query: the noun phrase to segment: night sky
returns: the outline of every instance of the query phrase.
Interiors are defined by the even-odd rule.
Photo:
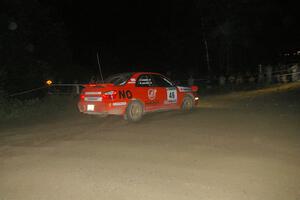
[[[40,73],[41,67],[36,70],[34,63],[42,63],[44,76],[40,80],[48,77],[68,81],[78,80],[83,81],[98,73],[96,53],[99,52],[104,76],[119,72],[134,71],[154,71],[171,74],[175,78],[184,78],[191,74],[196,77],[244,72],[256,72],[258,64],[277,64],[281,62],[280,55],[284,52],[296,50],[300,47],[299,12],[296,1],[262,0],[242,0],[238,1],[226,0],[177,0],[145,1],[134,0],[130,1],[105,1],[45,0],[34,1],[16,0],[4,0],[4,6],[0,7],[1,15],[1,24],[7,28],[7,23],[13,21],[19,24],[18,29],[13,31],[2,28],[3,37],[2,44],[6,41],[9,51],[5,51],[5,45],[1,46],[2,66],[14,66],[27,63],[33,73]],[[12,46],[25,46],[24,41],[28,43],[23,49],[29,49],[32,45],[35,49],[28,55],[21,52],[16,53]],[[13,75],[20,72],[19,68],[10,67],[7,73]],[[14,38],[17,33],[24,40],[20,41]],[[209,55],[209,66],[207,59]],[[15,54],[20,56],[15,58]]]
[[[194,72],[207,72],[205,52],[204,37],[207,41],[212,71],[221,72],[225,71],[225,63],[221,61],[220,55],[215,55],[225,46],[230,45],[231,61],[232,68],[236,70],[247,68],[253,68],[257,63],[269,64],[277,62],[279,54],[283,51],[298,48],[300,39],[299,24],[299,12],[295,3],[291,1],[278,1],[246,0],[233,2],[228,0],[217,1],[203,0],[186,1],[182,0],[147,1],[99,1],[102,3],[69,1],[62,7],[60,2],[56,4],[60,9],[62,18],[66,23],[69,34],[69,40],[73,53],[73,62],[82,64],[91,65],[96,64],[96,51],[100,52],[104,70],[112,65],[120,67],[115,71],[124,70],[161,70],[187,69]],[[218,54],[224,54],[226,50]]]

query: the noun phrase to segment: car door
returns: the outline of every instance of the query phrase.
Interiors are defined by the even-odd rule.
[[[137,92],[136,96],[143,102],[145,107],[145,111],[152,111],[157,109],[159,105],[159,101],[157,97],[157,89],[154,87],[152,77],[150,74],[142,74],[137,78],[136,85],[136,90]]]
[[[153,74],[152,77],[154,78],[152,78],[155,88],[157,91],[157,96],[159,100],[159,108],[164,109],[172,109],[177,107],[178,96],[177,89],[173,83],[163,76],[158,74]]]

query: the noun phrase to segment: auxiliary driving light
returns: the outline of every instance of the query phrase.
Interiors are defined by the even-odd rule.
[[[53,83],[52,80],[48,80],[47,79],[46,84],[49,86]]]

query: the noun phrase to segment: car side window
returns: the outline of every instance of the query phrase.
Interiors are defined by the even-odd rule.
[[[144,74],[145,75],[140,75],[138,79],[137,80],[136,86],[139,87],[152,87],[153,85],[152,77],[150,75]]]
[[[154,75],[156,74],[152,75],[154,84],[156,87],[173,87],[174,85],[168,80],[164,77],[159,75]]]

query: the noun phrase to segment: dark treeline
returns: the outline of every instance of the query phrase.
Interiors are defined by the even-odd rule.
[[[3,0],[0,6],[0,66],[1,90],[7,93],[11,93],[27,89],[31,89],[42,85],[45,79],[56,76],[61,72],[60,68],[69,64],[71,60],[71,52],[67,40],[67,34],[62,19],[56,17],[55,12],[55,8],[45,5],[35,0]]]

